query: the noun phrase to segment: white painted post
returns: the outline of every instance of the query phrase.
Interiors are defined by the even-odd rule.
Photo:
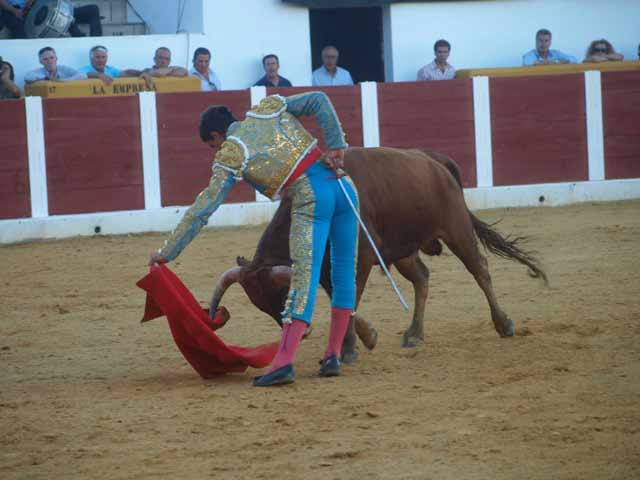
[[[250,88],[251,101],[251,105],[257,105],[261,100],[267,96],[266,87],[262,86],[254,86]],[[255,200],[258,202],[270,201],[269,197],[263,195],[256,190],[256,196]]]
[[[377,87],[377,82],[363,82],[360,84],[361,90],[362,124],[363,132],[363,147],[380,147],[379,121]]]
[[[42,99],[41,97],[26,97],[25,104],[29,172],[31,207],[32,217],[36,218],[49,217],[48,204],[48,197],[46,163],[46,154],[44,138],[44,129]]]
[[[604,150],[603,117],[602,105],[601,76],[601,71],[584,71],[585,83],[585,88],[587,141],[589,180],[594,181],[605,180]]]
[[[474,124],[475,130],[476,163],[477,183],[477,187],[493,187],[492,152],[491,121],[490,102],[489,77],[473,77]]]
[[[145,209],[150,209],[161,208],[161,192],[159,162],[158,134],[157,127],[157,113],[155,92],[139,92],[139,99],[140,121],[144,185]]]

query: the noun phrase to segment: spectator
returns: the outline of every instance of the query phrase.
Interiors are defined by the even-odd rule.
[[[113,78],[120,77],[136,77],[140,76],[142,72],[139,70],[127,69],[129,70],[123,70],[107,65],[108,55],[108,51],[106,47],[99,45],[91,48],[90,53],[90,64],[81,68],[80,71],[86,73],[88,78],[92,78],[99,79],[107,85],[111,85]]]
[[[24,25],[24,20],[29,9],[35,0],[0,0],[0,19],[11,32],[11,38],[18,39],[27,38]]]
[[[583,63],[596,63],[610,61],[621,61],[625,58],[622,54],[616,53],[611,43],[604,39],[592,41],[588,49]]]
[[[450,52],[450,45],[448,41],[441,39],[435,42],[434,47],[435,59],[430,64],[426,65],[419,70],[417,76],[417,81],[447,80],[455,78],[455,68],[447,62]]]
[[[557,50],[550,50],[552,34],[548,29],[540,29],[536,34],[536,48],[526,53],[523,57],[523,65],[525,66],[554,64],[563,63],[577,63],[577,59],[574,57]]]
[[[279,76],[278,72],[279,70],[279,59],[277,55],[273,54],[265,55],[262,60],[263,67],[266,74],[255,83],[254,86],[277,87],[291,87],[292,85],[290,81],[283,77]]]
[[[69,67],[57,64],[57,57],[55,51],[52,47],[44,47],[38,52],[39,60],[43,67],[29,72],[25,75],[25,83],[30,83],[41,80],[56,81],[79,80],[88,78],[86,74]]]
[[[188,72],[185,68],[176,66],[171,66],[171,52],[169,48],[165,47],[159,47],[156,51],[154,57],[154,65],[150,68],[146,69],[142,71],[140,77],[144,79],[148,86],[151,81],[151,77],[165,77],[169,76],[178,77],[183,77],[188,75]]]
[[[323,66],[313,71],[312,78],[312,86],[328,86],[349,85],[353,85],[353,81],[349,71],[337,66],[339,55],[337,48],[333,46],[325,46],[322,51],[322,56]]]
[[[34,4],[35,0],[0,0],[0,7],[3,21],[12,34],[12,38],[17,39],[27,38],[25,27],[25,19],[29,10]],[[75,37],[84,36],[76,24],[78,23],[88,23],[90,27],[91,36],[102,36],[102,30],[99,9],[96,5],[86,5],[74,8],[74,21],[69,28],[69,34]]]
[[[221,83],[215,72],[210,67],[211,53],[207,48],[199,47],[194,51],[193,60],[193,67],[188,74],[198,77],[201,81],[201,87],[202,91],[221,91]]]
[[[78,28],[77,24],[89,24],[90,36],[102,36],[102,27],[99,7],[93,3],[89,5],[79,6],[74,6],[73,16],[74,14],[74,21],[69,28],[70,35],[74,37],[82,37],[86,35]]]
[[[21,98],[21,91],[19,87],[15,85],[14,81],[15,77],[13,67],[9,62],[3,61],[2,57],[0,57],[0,99],[4,99]]]

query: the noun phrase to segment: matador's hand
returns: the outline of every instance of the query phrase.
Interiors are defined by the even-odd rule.
[[[344,166],[344,149],[339,148],[337,149],[333,149],[325,152],[324,157],[324,163],[330,168],[336,172]]]
[[[159,264],[168,263],[168,260],[158,252],[155,252],[151,253],[150,258],[148,264],[150,266],[158,265]]]

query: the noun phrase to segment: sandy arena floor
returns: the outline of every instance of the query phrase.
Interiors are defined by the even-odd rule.
[[[489,259],[498,298],[517,325],[517,337],[503,340],[495,334],[482,293],[457,259],[449,254],[427,260],[432,272],[427,318],[427,343],[414,349],[401,349],[401,334],[409,322],[382,274],[372,274],[360,311],[380,329],[379,347],[371,353],[360,348],[359,363],[344,368],[343,377],[322,380],[315,376],[328,333],[328,303],[323,293],[316,311],[313,336],[302,344],[296,365],[297,383],[280,389],[256,389],[249,385],[257,370],[203,382],[177,352],[164,319],[140,326],[144,296],[134,283],[145,274],[148,253],[160,245],[164,235],[83,238],[0,247],[0,479],[136,478],[401,479],[534,478],[573,479],[640,479],[640,201],[554,208],[522,209],[479,212],[485,221],[504,217],[500,231],[532,236],[528,247],[537,250],[550,278],[550,288],[528,277],[523,266],[493,257]],[[252,256],[261,227],[204,231],[172,266],[200,300],[207,301],[218,274],[233,264],[236,255]],[[231,322],[219,333],[226,342],[248,345],[278,340],[280,332],[275,323],[250,305],[239,286],[234,286],[222,301],[231,310]],[[411,299],[413,289],[395,272],[403,292]]]

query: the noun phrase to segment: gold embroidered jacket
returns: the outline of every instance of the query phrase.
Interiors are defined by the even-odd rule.
[[[215,157],[209,184],[197,197],[194,203],[185,213],[179,224],[159,252],[169,260],[175,259],[207,222],[209,218],[228,195],[237,179],[242,179],[252,185],[255,189],[274,200],[278,198],[281,188],[300,162],[316,145],[317,141],[302,125],[296,117],[309,115],[314,116],[322,130],[325,141],[330,149],[347,147],[341,126],[334,108],[329,99],[323,92],[307,92],[285,98],[277,95],[267,97],[249,111],[244,121],[231,124],[227,132],[226,140]]]

